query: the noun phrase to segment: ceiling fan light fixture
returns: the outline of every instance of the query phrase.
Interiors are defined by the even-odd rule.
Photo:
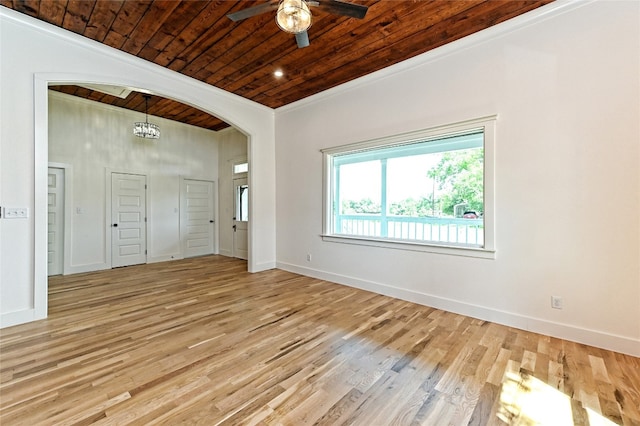
[[[312,16],[308,6],[305,0],[282,0],[278,8],[276,16],[276,21],[279,27],[284,31],[294,34],[302,33],[310,27],[312,22]]]
[[[160,139],[160,130],[158,125],[148,122],[148,99],[151,97],[148,95],[144,95],[145,101],[145,122],[134,122],[133,134],[138,137],[149,139]]]

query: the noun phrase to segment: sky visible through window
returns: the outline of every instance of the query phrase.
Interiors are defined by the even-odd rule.
[[[387,165],[387,203],[399,202],[408,198],[416,199],[438,193],[438,188],[427,174],[428,170],[437,165],[443,153],[436,153],[390,159]],[[368,198],[379,203],[381,191],[380,160],[358,163],[341,166],[340,187],[340,195],[342,200],[359,200]]]

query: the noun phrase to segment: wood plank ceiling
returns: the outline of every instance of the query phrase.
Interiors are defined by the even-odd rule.
[[[267,1],[116,0],[0,0],[1,5],[60,27],[272,108],[280,107],[405,60],[537,8],[554,0],[353,0],[349,2],[370,7],[363,20],[330,14],[312,7],[313,23],[309,31],[310,47],[298,49],[293,36],[280,30],[274,21],[275,11],[233,23],[226,15]],[[149,102],[149,114],[217,131],[229,126],[223,121],[206,113],[175,101],[153,95]],[[54,89],[93,100],[137,111],[144,112],[145,103],[142,94],[133,92],[125,99],[77,86],[59,87]],[[274,76],[275,70],[282,70],[284,75],[279,78]]]

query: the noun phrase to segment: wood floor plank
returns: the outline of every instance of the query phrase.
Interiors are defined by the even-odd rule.
[[[577,425],[600,421],[607,424],[640,425],[640,360],[634,357],[503,326],[412,303],[279,270],[248,274],[245,261],[218,256],[206,257],[49,278],[49,319],[0,330],[0,423],[4,425],[102,424],[303,425],[477,425],[534,424],[540,416],[526,405],[532,397],[545,398],[546,407],[565,407],[555,418],[569,418]]]

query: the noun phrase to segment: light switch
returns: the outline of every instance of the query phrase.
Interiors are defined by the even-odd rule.
[[[19,218],[28,218],[28,208],[14,208],[6,207],[4,210],[4,218],[8,219]]]

